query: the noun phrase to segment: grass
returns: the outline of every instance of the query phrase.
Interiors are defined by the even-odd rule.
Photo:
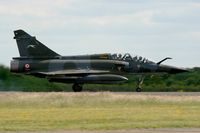
[[[108,130],[140,128],[172,128],[193,127],[200,128],[200,96],[169,96],[165,95],[161,96],[157,95],[153,95],[130,93],[123,94],[117,93],[102,92],[94,93],[57,93],[53,92],[49,93],[22,93],[15,92],[11,93],[0,93],[0,131],[32,131],[55,130]]]

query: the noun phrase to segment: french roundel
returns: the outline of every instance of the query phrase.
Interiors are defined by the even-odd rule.
[[[25,64],[25,68],[28,69],[30,68],[30,65],[29,64]]]

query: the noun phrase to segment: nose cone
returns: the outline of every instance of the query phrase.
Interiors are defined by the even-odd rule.
[[[183,73],[183,72],[187,72],[189,71],[183,68],[180,68],[172,66],[164,65],[159,65],[158,68],[158,72],[164,72],[172,74]]]

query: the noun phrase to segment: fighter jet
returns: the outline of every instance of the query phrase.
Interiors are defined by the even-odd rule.
[[[47,47],[36,39],[36,37],[30,35],[22,30],[15,30],[14,33],[18,48],[20,57],[13,57],[10,68],[12,73],[20,73],[28,75],[32,75],[41,78],[47,78],[51,82],[70,83],[74,92],[81,92],[84,84],[117,84],[126,83],[128,80],[127,75],[141,75],[138,81],[136,89],[137,92],[141,92],[142,90],[141,86],[143,82],[145,75],[150,74],[164,73],[173,74],[185,72],[188,71],[185,69],[167,65],[161,65],[164,61],[171,58],[168,57],[156,63],[147,59],[138,56],[134,56],[134,57],[127,53],[123,55],[121,54],[112,54],[108,53],[100,54],[85,55],[69,56],[62,56]]]

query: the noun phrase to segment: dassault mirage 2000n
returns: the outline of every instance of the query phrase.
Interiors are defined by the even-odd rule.
[[[72,83],[73,85],[72,87],[73,91],[78,92],[82,91],[82,86],[85,84],[110,84],[123,83],[129,80],[123,75],[130,75],[128,74],[136,75],[140,74],[143,75],[147,74],[164,73],[174,74],[184,72],[188,71],[187,70],[171,66],[160,64],[164,61],[172,58],[166,58],[156,63],[141,57],[133,57],[129,54],[124,54],[123,56],[120,54],[95,54],[91,55],[71,56],[62,56],[53,51],[40,42],[33,36],[31,36],[22,30],[17,30],[13,32],[18,46],[20,57],[14,57],[11,63],[11,72],[17,73],[21,73],[31,75],[42,78],[47,78],[51,82]],[[139,92],[141,91],[141,85],[145,76],[141,76],[138,81],[136,91]]]

